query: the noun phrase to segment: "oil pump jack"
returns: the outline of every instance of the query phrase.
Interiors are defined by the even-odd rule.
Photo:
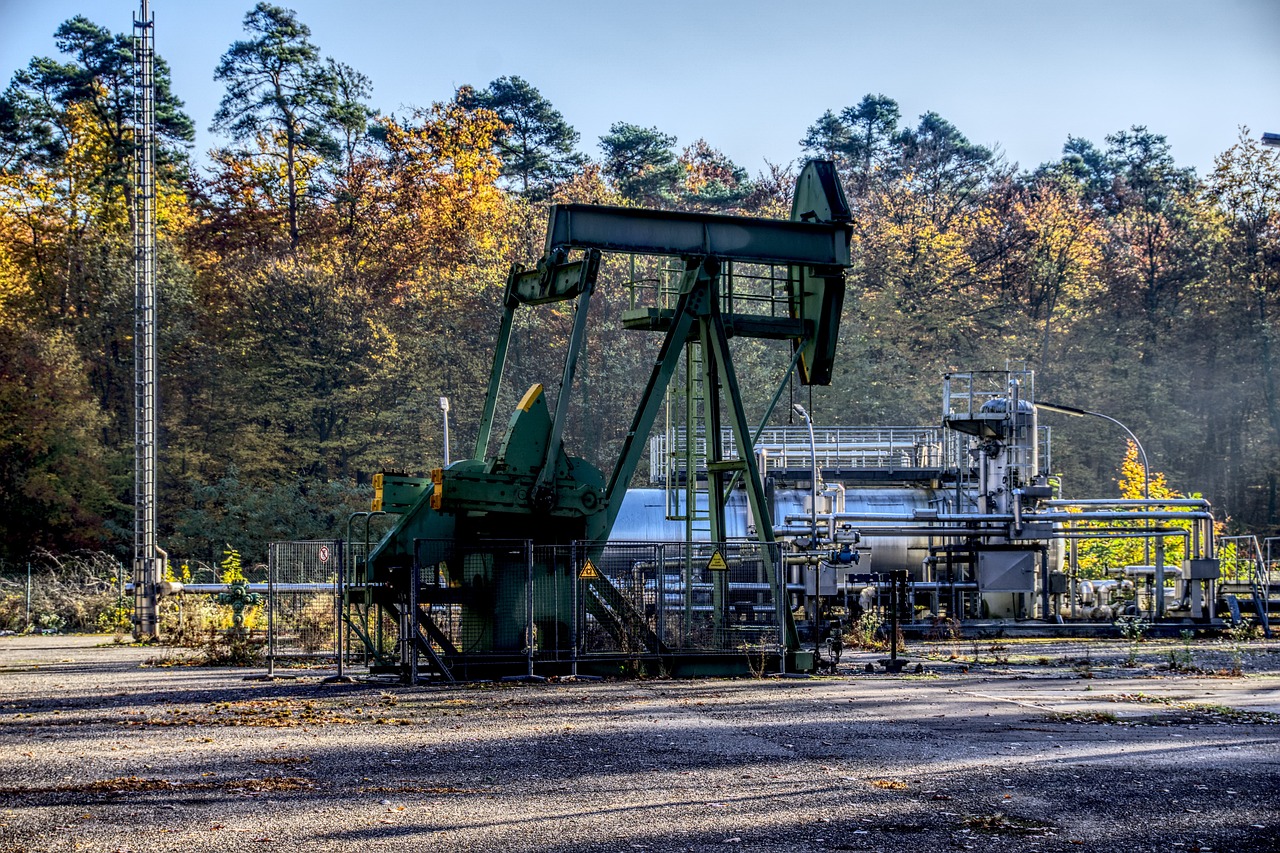
[[[549,674],[613,666],[619,656],[658,662],[672,672],[734,672],[743,670],[749,625],[735,626],[727,593],[731,564],[747,560],[760,589],[749,622],[770,625],[773,646],[759,656],[774,668],[807,669],[814,661],[799,647],[789,591],[728,341],[734,336],[789,341],[793,359],[759,425],[765,424],[794,371],[802,384],[830,384],[852,240],[849,209],[832,163],[813,160],[798,177],[790,220],[573,204],[551,206],[544,253],[533,267],[514,266],[506,283],[501,322],[474,454],[422,478],[386,474],[379,477],[377,504],[396,515],[394,525],[369,552],[348,594],[358,607],[375,608],[399,620],[401,673],[439,678]],[[616,461],[608,475],[565,450],[563,435],[603,253],[654,256],[678,263],[678,284],[663,298],[627,311],[623,325],[664,335]],[[636,590],[622,589],[624,575],[603,569],[610,562],[608,538],[682,356],[697,379],[697,445],[704,455],[706,519],[713,556],[664,588],[671,556],[633,556],[624,577],[641,577]],[[576,305],[553,412],[541,385],[530,387],[517,406],[494,453],[488,450],[516,312],[571,299]],[[744,489],[754,524],[754,542],[728,544],[725,505],[734,488]],[[674,639],[662,614],[670,599],[688,616],[698,609],[712,639],[690,640],[689,621]],[[767,278],[766,295],[746,299],[745,288]],[[376,651],[367,618],[356,631]],[[610,653],[592,654],[591,637],[599,635]],[[708,587],[709,604],[695,604],[694,592]],[[688,566],[693,558],[686,549],[678,557]]]

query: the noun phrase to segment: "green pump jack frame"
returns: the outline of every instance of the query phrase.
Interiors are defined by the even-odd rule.
[[[552,206],[545,253],[533,270],[515,265],[507,280],[502,318],[473,458],[486,458],[516,310],[521,306],[578,299],[545,462],[534,488],[534,497],[546,493],[548,477],[561,444],[575,372],[585,336],[585,327],[602,251],[681,258],[685,265],[675,309],[651,316],[651,327],[666,333],[605,491],[603,513],[589,521],[587,539],[602,543],[608,538],[686,343],[701,348],[703,402],[706,422],[711,541],[725,540],[727,494],[736,481],[744,484],[760,543],[774,544],[773,526],[728,342],[730,334],[791,339],[803,384],[830,384],[851,238],[849,209],[831,163],[813,160],[800,175],[790,221],[585,205]],[[721,266],[725,261],[785,265],[790,269],[790,317],[725,316],[720,309]],[[774,594],[778,624],[783,627],[784,654],[795,664],[799,641],[787,599],[784,580]],[[725,458],[721,426],[726,419],[731,429],[737,458]],[[727,599],[727,579],[720,575],[713,594],[717,602]],[[582,259],[569,261],[570,250],[584,250]],[[770,566],[770,577],[783,577]]]

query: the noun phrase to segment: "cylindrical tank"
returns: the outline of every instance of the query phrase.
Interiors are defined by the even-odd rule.
[[[979,466],[979,487],[980,503],[987,512],[1012,513],[1014,491],[1029,485],[1039,471],[1036,409],[1030,400],[1018,399],[1013,403],[1007,398],[995,398],[986,401],[980,408],[984,415],[1001,414],[1005,416],[1002,423],[992,430],[998,434],[984,443]]]
[[[885,522],[886,526],[909,526],[912,518],[922,511],[936,510],[945,513],[954,509],[950,505],[955,491],[925,487],[897,486],[845,486],[843,511],[850,514],[864,513],[902,518],[902,522]],[[610,536],[611,541],[684,541],[687,523],[667,518],[668,492],[658,488],[628,489]],[[867,572],[907,570],[914,581],[927,580],[922,563],[929,555],[929,544],[940,545],[946,541],[939,537],[930,538],[923,528],[918,536],[885,536],[865,535],[863,544],[870,550],[870,561],[861,563],[860,570]],[[808,530],[805,521],[787,523],[787,519],[810,519],[811,491],[806,488],[779,487],[772,490],[774,526]],[[745,491],[735,490],[725,510],[728,538],[755,538],[754,522],[750,519]],[[1063,564],[1064,550],[1062,540],[1049,540],[1050,570],[1059,570]],[[693,539],[705,541],[709,538],[705,520],[694,525]],[[875,522],[853,523],[852,528],[870,535]],[[705,518],[706,494],[699,494],[699,513]]]

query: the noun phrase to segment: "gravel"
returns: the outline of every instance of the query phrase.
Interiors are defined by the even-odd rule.
[[[1280,644],[1254,642],[1236,656],[1226,646],[1196,646],[1190,667],[1175,673],[1166,666],[1175,643],[1146,643],[1132,667],[1123,643],[916,643],[913,652],[929,654],[923,674],[895,677],[862,671],[882,654],[847,655],[835,677],[688,681],[658,680],[407,688],[384,683],[326,684],[317,670],[274,681],[246,680],[262,671],[146,665],[158,652],[88,637],[0,637],[0,851],[216,851],[305,846],[309,850],[401,851],[425,845],[452,851],[826,851],[831,850],[1280,851]],[[1239,662],[1245,676],[1224,675]]]

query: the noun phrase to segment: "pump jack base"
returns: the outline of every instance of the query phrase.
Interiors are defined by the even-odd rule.
[[[893,674],[901,674],[903,670],[910,661],[905,658],[891,658],[889,659],[880,659],[879,663],[886,673]],[[917,671],[922,671],[922,665],[917,664]],[[871,669],[870,664],[867,669]]]
[[[334,684],[338,683],[347,684],[356,683],[354,678],[345,674],[343,675],[334,675],[321,679],[320,683],[325,684]]]

